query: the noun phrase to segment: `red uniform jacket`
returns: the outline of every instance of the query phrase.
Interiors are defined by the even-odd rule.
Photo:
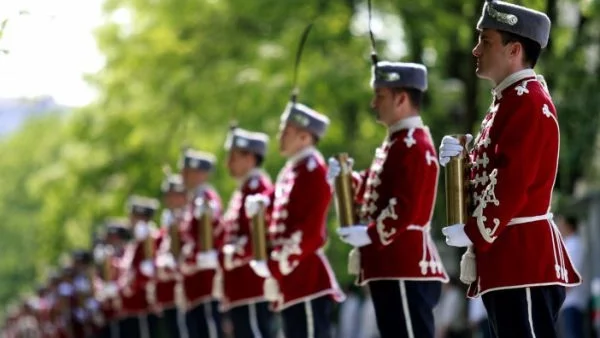
[[[472,162],[471,178],[475,210],[465,226],[465,231],[473,243],[476,255],[478,278],[469,288],[469,296],[476,296],[486,292],[501,289],[555,284],[569,286],[580,284],[580,277],[571,262],[561,237],[549,214],[552,192],[556,176],[559,152],[559,129],[555,108],[550,96],[531,70],[526,70],[512,75],[496,89],[493,103],[482,124],[481,130],[470,153]]]
[[[360,248],[361,258],[361,269],[357,280],[361,285],[373,280],[389,279],[416,280],[437,280],[446,282],[448,278],[430,233],[430,224],[436,197],[439,169],[435,147],[428,129],[422,122],[421,118],[417,116],[402,120],[390,127],[389,134],[381,147],[377,149],[371,167],[363,173],[357,190],[356,199],[361,206],[360,218],[368,224],[368,234],[373,244]]]
[[[326,219],[328,208],[331,198],[331,191],[326,179],[326,165],[320,153],[311,147],[304,150],[289,160],[279,173],[275,187],[272,214],[268,231],[272,242],[272,251],[268,262],[270,271],[279,284],[280,297],[275,306],[275,310],[281,310],[292,305],[326,295],[331,295],[335,301],[343,301],[344,297],[322,248],[325,244],[327,236]]]
[[[165,309],[173,308],[176,304],[175,291],[178,283],[182,280],[180,272],[175,268],[161,267],[157,269],[157,278],[156,287],[157,303],[160,308]],[[163,224],[156,239],[156,261],[160,260],[163,255],[171,255],[171,239],[169,235],[169,228]],[[171,226],[177,226],[178,222],[174,222]],[[176,262],[179,257],[172,257]]]
[[[121,313],[123,317],[137,316],[137,315],[149,312],[155,300],[155,292],[151,289],[154,285],[153,277],[144,275],[141,271],[140,267],[145,258],[144,247],[143,243],[134,240],[126,245],[125,251],[119,265],[120,267],[119,282],[122,309],[121,307]],[[156,230],[151,231],[151,236],[156,236]]]
[[[120,317],[122,308],[121,297],[119,293],[115,298],[104,299],[101,305],[102,311],[104,317],[106,322],[109,322]],[[121,271],[119,264],[123,253],[120,250],[113,255],[107,256],[109,257],[105,258],[110,260],[111,276],[103,276],[103,278],[113,278],[109,280],[105,279],[96,285],[98,292],[103,292],[106,283],[113,282],[118,282],[118,278]]]
[[[208,301],[213,300],[213,280],[215,276],[215,269],[210,269],[200,270],[197,266],[197,262],[196,255],[202,251],[201,243],[197,243],[198,234],[201,230],[199,220],[194,216],[196,211],[195,200],[192,200],[188,206],[183,219],[181,229],[182,254],[185,256],[183,264],[186,266],[181,269],[183,275],[183,286],[188,309],[192,308],[201,303]],[[216,191],[211,187],[206,185],[197,192],[196,198],[204,198],[215,207],[213,226],[214,249],[218,250],[221,245],[220,240],[223,236],[219,233],[220,229],[220,215],[222,211],[222,205],[220,197]]]
[[[273,190],[273,185],[269,177],[262,171],[257,169],[252,171],[233,194],[230,200],[222,221],[224,232],[224,242],[235,248],[233,253],[220,252],[220,262],[223,273],[223,296],[221,307],[223,311],[239,306],[265,301],[263,286],[264,279],[256,275],[248,264],[253,258],[253,253],[251,221],[246,215],[244,206],[246,198],[250,195],[259,194],[270,196]]]

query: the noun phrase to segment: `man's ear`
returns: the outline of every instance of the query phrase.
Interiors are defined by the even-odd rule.
[[[407,98],[407,93],[404,91],[400,91],[398,92],[393,92],[393,96],[394,104],[397,108],[398,107],[404,104],[404,103]]]
[[[510,55],[511,57],[515,57],[521,54],[522,50],[522,45],[519,43],[511,43],[510,46]]]

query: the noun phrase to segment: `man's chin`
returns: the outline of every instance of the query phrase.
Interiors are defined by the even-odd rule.
[[[478,67],[475,71],[476,76],[481,79],[489,79],[488,73],[487,75],[482,69]]]

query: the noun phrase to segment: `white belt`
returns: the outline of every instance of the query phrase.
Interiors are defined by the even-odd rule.
[[[514,225],[529,223],[542,220],[551,220],[553,219],[553,215],[552,213],[548,213],[543,215],[524,217],[517,217],[510,220],[507,225],[509,226]]]
[[[407,226],[407,230],[419,231],[426,232],[430,232],[431,227],[430,223],[425,224],[427,225],[411,225]]]

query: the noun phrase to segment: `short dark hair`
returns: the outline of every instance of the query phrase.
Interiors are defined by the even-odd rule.
[[[424,93],[421,91],[417,89],[411,88],[406,88],[401,87],[397,88],[391,88],[392,93],[395,94],[406,93],[408,96],[411,103],[414,108],[420,109],[423,103],[423,101]]]
[[[264,156],[259,154],[254,154],[255,159],[255,163],[256,167],[261,167],[264,161]]]
[[[520,43],[523,49],[523,62],[532,68],[534,68],[541,54],[542,49],[540,44],[528,38],[524,37],[508,32],[500,30],[499,32],[501,36],[503,46],[513,42]]]
[[[319,144],[320,140],[321,139],[317,136],[311,133],[311,136],[313,141],[313,145],[316,146]]]
[[[257,167],[261,167],[264,161],[264,156],[250,151],[245,149],[237,149],[245,156],[246,156],[250,155],[254,157],[255,161],[255,166]]]

